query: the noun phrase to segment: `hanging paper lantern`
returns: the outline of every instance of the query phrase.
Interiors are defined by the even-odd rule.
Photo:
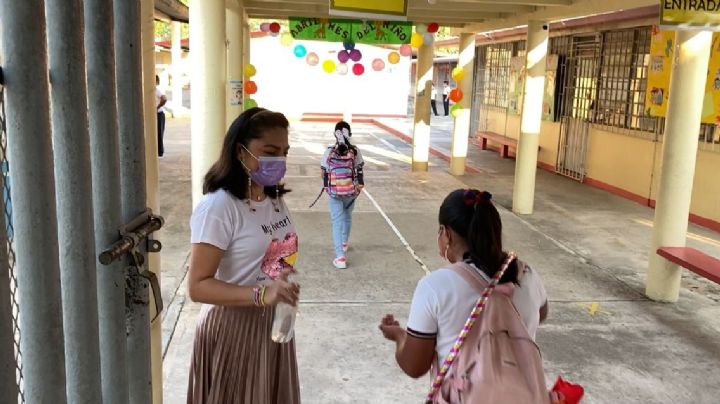
[[[260,26],[261,33],[262,32],[266,32],[264,33],[270,32],[270,23],[262,23]]]
[[[452,74],[452,79],[455,81],[461,81],[464,79],[465,73],[463,68],[461,67],[455,67],[452,71],[451,76]]]
[[[244,109],[247,110],[249,109],[258,107],[258,105],[256,101],[250,98],[246,98],[244,102]]]
[[[457,116],[461,113],[463,109],[461,105],[457,104],[456,104],[452,106],[451,105],[450,112],[453,118],[457,118]]]
[[[251,95],[256,94],[258,89],[257,84],[253,81],[246,81],[244,85],[245,94]]]
[[[412,34],[411,41],[411,46],[414,48],[418,48],[422,46],[424,42],[424,39],[422,34],[416,32]]]
[[[308,54],[306,58],[306,62],[311,66],[315,66],[319,64],[319,58],[317,54],[313,52],[312,52]]]
[[[271,33],[279,33],[281,29],[280,23],[274,22],[270,24],[269,28]]]
[[[281,35],[281,37],[280,42],[282,46],[288,47],[292,45],[294,39],[293,38],[291,33],[286,32]]]
[[[463,98],[463,92],[458,88],[454,88],[456,89],[451,90],[449,95],[449,99],[454,102],[456,103],[460,102]]]
[[[423,34],[423,43],[426,44],[433,44],[435,39],[435,35],[431,33],[427,33]]]
[[[247,79],[256,75],[257,71],[254,65],[247,63],[244,67],[244,75]]]
[[[359,62],[362,58],[362,54],[359,49],[354,49],[350,52],[349,56],[351,60],[355,62]]]
[[[349,51],[353,51],[351,50],[355,49],[355,43],[351,41],[347,41],[342,43],[345,50]]]
[[[416,25],[416,32],[421,33],[419,34],[424,34],[428,32],[428,27],[427,25],[423,23],[420,23]]]
[[[405,56],[403,57],[408,57],[412,56],[413,51],[412,50],[412,46],[409,44],[402,44],[399,50],[400,55]]]
[[[324,61],[322,67],[325,72],[329,74],[334,72],[336,68],[336,65],[334,61],[328,59]]]
[[[356,76],[360,76],[364,73],[365,69],[363,65],[359,63],[358,63],[353,66],[353,72]]]
[[[349,69],[347,65],[348,64],[342,63],[340,64],[338,64],[336,68],[337,73],[341,75],[345,75],[348,73]]]
[[[295,46],[294,51],[294,55],[299,58],[305,57],[307,54],[307,50],[304,45],[300,44],[299,44]]]
[[[397,52],[391,52],[388,56],[388,60],[390,64],[395,64],[399,63],[401,57],[399,53]]]
[[[350,54],[345,50],[342,50],[338,52],[337,58],[340,63],[347,63],[350,58]]]
[[[437,33],[439,30],[439,25],[440,24],[432,22],[434,23],[430,23],[427,28],[427,32],[432,33]]]

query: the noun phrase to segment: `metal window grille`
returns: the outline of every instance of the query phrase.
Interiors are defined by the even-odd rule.
[[[10,282],[13,329],[15,337],[14,343],[15,351],[16,375],[16,381],[19,393],[18,402],[21,404],[25,402],[23,391],[23,380],[22,363],[20,347],[20,341],[21,335],[19,325],[19,303],[17,293],[17,288],[16,263],[13,245],[14,235],[14,229],[12,219],[12,207],[10,195],[10,186],[9,165],[7,156],[7,138],[4,99],[4,87],[0,83],[0,164],[1,170],[0,174],[3,178],[2,184],[3,212],[0,213],[5,215],[5,220],[7,236],[7,245],[0,246],[0,248],[7,249],[8,265],[10,275],[10,279],[4,280],[0,279],[0,282]]]

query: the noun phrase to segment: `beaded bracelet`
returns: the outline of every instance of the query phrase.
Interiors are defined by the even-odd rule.
[[[253,288],[253,301],[254,305],[260,307],[265,306],[265,298],[266,286],[261,286]]]
[[[259,300],[260,306],[264,306],[266,305],[265,300],[266,286],[262,286],[260,290],[259,296]]]

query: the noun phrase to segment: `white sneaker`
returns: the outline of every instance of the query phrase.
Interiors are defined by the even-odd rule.
[[[347,262],[345,257],[339,257],[333,260],[333,265],[338,269],[346,269],[347,267]]]

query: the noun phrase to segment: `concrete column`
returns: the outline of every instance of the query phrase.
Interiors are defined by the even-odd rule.
[[[243,72],[244,68],[243,61],[243,41],[244,43],[243,30],[244,21],[243,14],[243,10],[239,7],[234,5],[226,9],[226,33],[227,55],[227,74],[226,97],[225,101],[226,107],[226,128],[243,112],[242,97],[239,105],[231,105],[231,101],[234,96],[234,90],[231,85],[232,82],[243,81]]]
[[[431,108],[430,104],[433,75],[433,68],[434,48],[434,44],[423,44],[418,50],[416,66],[416,80],[414,112],[413,145],[413,150],[412,171],[417,172],[428,171],[430,142],[430,122]]]
[[[539,140],[542,118],[542,106],[543,102],[548,42],[548,32],[546,23],[537,21],[529,21],[528,28],[526,66],[526,74],[521,121],[521,132],[517,151],[515,177],[513,191],[513,211],[518,214],[531,214],[533,211]]]
[[[242,66],[243,70],[246,64],[251,63],[250,53],[251,39],[251,34],[249,26],[247,14],[243,12],[242,40],[243,41],[242,50]],[[247,96],[243,95],[243,111],[244,109],[244,102],[246,97]]]
[[[191,125],[192,148],[191,157],[193,206],[197,204],[202,196],[203,179],[207,171],[220,155],[226,127],[226,75],[225,24],[225,0],[190,0],[190,41],[192,45],[191,59],[192,68],[191,77],[193,118]]]
[[[646,287],[646,293],[649,298],[659,301],[674,302],[678,300],[681,278],[681,268],[656,255],[657,248],[663,246],[680,247],[685,246],[697,151],[703,100],[712,36],[712,32],[677,31],[674,59],[670,82],[669,100],[663,146],[660,180],[655,216]]]
[[[183,109],[182,99],[183,101],[183,89],[181,75],[182,77],[182,49],[181,45],[182,37],[182,26],[180,22],[176,21],[172,21],[171,24],[172,29],[171,48],[171,53],[172,93],[172,97],[173,111],[177,110],[179,111]]]
[[[459,176],[465,174],[465,169],[470,131],[471,110],[473,93],[473,81],[475,53],[475,33],[462,33],[460,37],[458,66],[464,69],[464,77],[457,85],[464,95],[462,99],[458,104],[462,108],[454,119],[454,128],[452,137],[450,170],[451,174]]]
[[[157,129],[157,109],[155,73],[154,10],[154,3],[149,1],[141,1],[141,25],[143,84],[143,94],[145,137],[145,152],[146,174],[145,178],[146,192],[146,204],[154,213],[159,214],[160,210],[158,195],[159,177]],[[152,404],[162,404],[162,316],[156,314],[154,299],[161,299],[161,296],[155,296],[150,288],[150,303],[149,307],[150,319],[156,319],[150,323],[150,357],[152,388]],[[148,255],[148,269],[157,275],[159,281],[161,281],[161,269],[160,254],[152,253]],[[173,86],[176,81],[175,71],[173,71]],[[158,238],[157,232],[153,237]]]

